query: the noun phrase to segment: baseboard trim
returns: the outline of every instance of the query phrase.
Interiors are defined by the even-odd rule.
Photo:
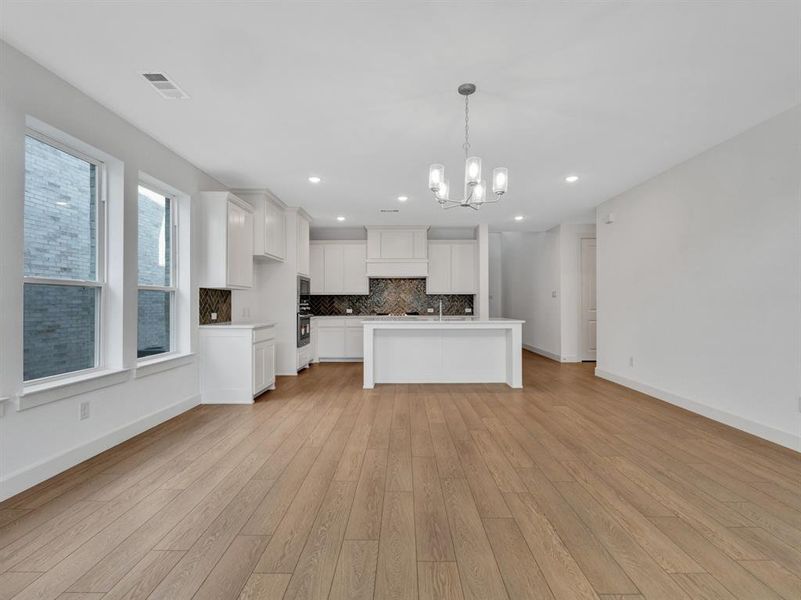
[[[198,394],[143,417],[131,423],[118,428],[89,442],[74,447],[62,453],[43,460],[29,467],[11,473],[0,479],[0,501],[7,499],[80,463],[200,404],[201,396]]]
[[[774,428],[707,405],[673,393],[603,369],[596,367],[595,372],[596,376],[637,391],[703,416],[795,451],[801,452],[801,435],[795,435],[789,432]]]
[[[531,345],[523,343],[522,346],[525,349],[529,351],[542,356],[561,363],[576,362],[580,362],[577,357],[563,357],[559,355],[544,349]]]

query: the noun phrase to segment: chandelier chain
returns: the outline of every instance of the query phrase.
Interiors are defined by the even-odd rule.
[[[467,159],[469,152],[470,148],[469,137],[469,96],[465,95],[465,141],[463,145],[463,148],[465,152],[465,156]]]

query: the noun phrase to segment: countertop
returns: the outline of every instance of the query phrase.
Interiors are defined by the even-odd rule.
[[[204,328],[217,329],[221,328],[242,329],[257,329],[276,325],[276,321],[266,321],[262,322],[233,322],[217,323],[200,325],[200,328]]]
[[[439,320],[439,316],[435,314],[409,315],[359,315],[348,314],[344,315],[316,315],[311,318],[318,319],[322,318],[327,319],[357,319],[373,321],[424,321]],[[468,321],[477,319],[472,315],[443,315],[442,320],[449,320]]]
[[[507,328],[513,325],[521,324],[525,322],[523,320],[500,318],[485,320],[480,320],[472,318],[444,318],[440,321],[439,318],[391,317],[380,319],[364,319],[363,325],[390,327],[393,328],[407,326],[411,327],[422,326],[434,328],[438,327],[449,328],[456,328],[465,327],[491,329],[496,328]]]

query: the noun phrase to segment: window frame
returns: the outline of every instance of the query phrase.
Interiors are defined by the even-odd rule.
[[[95,280],[30,276],[23,274],[23,290],[25,285],[55,285],[77,287],[89,287],[95,289],[95,329],[94,366],[87,368],[22,381],[24,386],[35,386],[89,375],[106,371],[106,349],[105,306],[108,296],[107,288],[108,280],[106,271],[108,255],[107,238],[108,221],[107,199],[108,195],[106,166],[105,162],[62,142],[31,127],[25,127],[25,138],[29,137],[94,166],[95,170]],[[23,215],[25,199],[23,189]]]
[[[145,179],[140,177],[137,187],[137,335],[136,352],[138,365],[165,360],[175,356],[178,352],[177,341],[177,315],[176,306],[177,302],[179,261],[178,242],[179,229],[178,218],[178,199],[177,194],[161,186],[149,178]],[[139,283],[139,274],[138,270],[139,262],[138,232],[139,220],[139,187],[141,187],[161,195],[169,200],[170,228],[170,286],[147,285]],[[170,308],[169,313],[170,322],[169,341],[169,351],[142,357],[138,356],[139,345],[138,332],[139,321],[138,314],[138,300],[140,291],[157,291],[169,293]]]

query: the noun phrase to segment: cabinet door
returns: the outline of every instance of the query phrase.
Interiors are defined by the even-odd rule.
[[[343,293],[348,294],[369,294],[369,279],[366,274],[366,244],[362,243],[360,244],[347,244],[343,245],[343,264],[344,268],[343,285]]]
[[[286,217],[283,208],[277,205],[272,205],[275,216],[274,224],[275,228],[275,234],[274,239],[275,243],[274,250],[274,255],[282,260],[286,258]]]
[[[317,333],[318,355],[321,359],[342,358],[345,356],[345,327],[320,327]]]
[[[426,290],[428,294],[446,294],[451,293],[451,244],[429,244],[428,252],[429,258],[429,273],[426,285]]]
[[[345,333],[345,356],[348,358],[363,358],[363,328],[359,322],[359,325],[346,328]]]
[[[343,253],[343,246],[338,244],[335,245],[327,244],[323,246],[324,248],[324,282],[323,286],[326,294],[342,294],[344,290],[343,285],[344,276]]]
[[[298,273],[306,276],[310,275],[309,254],[309,223],[305,218],[298,216],[298,223],[297,246],[297,267]]]
[[[310,247],[310,294],[326,294],[324,286],[324,264],[325,260],[324,255],[324,246],[319,244],[312,244]]]
[[[233,287],[252,287],[253,273],[252,269],[253,259],[253,218],[252,214],[233,202],[229,202],[227,208],[227,272],[228,284]]]
[[[476,244],[472,243],[467,244],[453,244],[451,247],[451,293],[458,294],[477,294]]]
[[[266,379],[267,375],[266,370],[266,360],[267,342],[260,342],[253,345],[253,373],[252,371],[253,381],[252,392],[254,396],[267,386]]]
[[[273,341],[264,343],[266,344],[264,355],[264,374],[265,387],[272,386],[275,382],[275,345]]]

